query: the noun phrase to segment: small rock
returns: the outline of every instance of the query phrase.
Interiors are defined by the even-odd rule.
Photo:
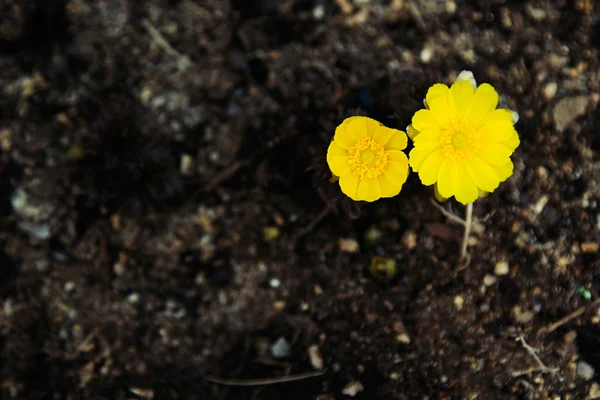
[[[360,381],[352,381],[346,385],[342,392],[343,395],[351,397],[355,397],[358,393],[363,391],[364,387]]]
[[[133,304],[137,304],[139,301],[140,297],[138,293],[134,292],[133,292],[127,296],[128,303],[129,302]]]
[[[505,261],[501,261],[497,263],[496,263],[494,271],[497,276],[503,276],[508,274],[509,272],[509,264]]]
[[[593,378],[595,371],[593,367],[591,365],[584,361],[579,361],[577,365],[577,375],[585,380],[589,380]]]
[[[357,253],[360,249],[358,242],[354,239],[350,238],[341,238],[338,240],[338,244],[340,251],[350,253]]]
[[[409,249],[414,249],[417,245],[417,236],[415,232],[411,230],[407,230],[404,234],[402,238],[402,243]]]
[[[526,7],[526,11],[529,17],[534,20],[539,22],[545,20],[547,15],[546,11],[540,8],[536,8],[532,6],[528,6],[530,7]]]
[[[596,242],[585,242],[580,245],[582,253],[597,253],[600,247],[600,244]]]
[[[321,20],[325,15],[325,8],[323,4],[319,4],[313,8],[313,17],[317,20]]]
[[[314,345],[313,345],[309,347],[308,352],[309,357],[312,367],[316,370],[322,370],[324,367],[324,363],[319,350],[318,346]]]
[[[398,335],[397,334],[396,339],[397,341],[404,344],[410,344],[411,342],[411,340],[407,333],[402,333]]]
[[[452,0],[446,0],[445,4],[446,12],[449,14],[454,14],[456,11],[457,7],[456,3]]]
[[[384,234],[380,229],[373,225],[365,232],[365,240],[368,242],[372,244],[376,244],[378,242],[383,238]]]
[[[269,285],[272,288],[279,288],[281,283],[279,279],[275,278],[271,279],[270,278]]]
[[[589,399],[596,399],[600,398],[600,387],[597,383],[593,382],[590,388],[590,390],[588,396]]]
[[[281,337],[270,347],[271,355],[277,359],[281,359],[289,357],[291,353],[291,347],[285,338]]]
[[[523,311],[521,307],[519,306],[514,306],[512,312],[513,312],[513,316],[516,321],[523,324],[528,323],[532,320],[535,314],[533,311]]]
[[[187,154],[182,154],[180,162],[180,170],[181,174],[185,176],[188,176],[192,175],[193,171],[193,159],[191,155]]]
[[[263,240],[266,242],[271,242],[277,239],[280,235],[280,229],[276,226],[268,226],[263,228]]]
[[[454,298],[454,303],[458,311],[462,310],[464,303],[464,298],[461,296],[459,295]]]
[[[495,276],[488,274],[487,273],[484,277],[483,282],[485,286],[491,286],[495,284],[497,280]]]
[[[543,91],[544,97],[548,100],[550,100],[554,98],[557,92],[558,86],[559,85],[555,82],[549,82],[544,86]]]
[[[128,389],[134,394],[139,397],[146,399],[153,399],[154,397],[154,392],[152,389],[142,388],[132,387]]]
[[[556,131],[562,132],[574,121],[579,117],[585,115],[589,100],[589,96],[575,96],[573,97],[562,98],[554,107],[553,114]]]
[[[420,54],[420,61],[425,64],[429,64],[432,60],[434,56],[434,49],[430,46],[426,45],[423,49]]]
[[[75,282],[69,281],[65,283],[64,287],[64,291],[68,293],[74,292],[76,288]]]

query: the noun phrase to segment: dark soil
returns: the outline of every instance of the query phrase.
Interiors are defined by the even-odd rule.
[[[586,399],[600,395],[594,371],[600,371],[600,135],[600,3],[590,0],[564,1],[243,0],[1,0],[0,5],[0,317],[0,391],[5,399],[305,399]],[[369,204],[352,203],[330,182],[324,154],[336,126],[347,115],[365,114],[403,130],[433,82],[451,82],[462,69],[472,70],[479,82],[491,82],[501,94],[501,103],[520,113],[521,145],[514,156],[515,174],[493,194],[475,204],[476,223],[470,247],[471,266],[457,270],[461,227],[451,223],[431,204],[432,193],[413,174],[398,197]],[[321,368],[324,373],[299,380],[250,386],[215,383],[220,379],[276,379],[314,372]],[[396,261],[388,275],[372,272],[371,263]],[[284,339],[290,354],[273,355],[272,346]],[[463,209],[451,201],[443,206],[461,216]]]

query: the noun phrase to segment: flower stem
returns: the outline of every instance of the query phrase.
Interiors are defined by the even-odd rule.
[[[465,260],[467,256],[467,250],[470,233],[472,226],[473,203],[469,203],[466,207],[466,211],[465,226],[464,233],[461,250],[460,259],[461,262]]]

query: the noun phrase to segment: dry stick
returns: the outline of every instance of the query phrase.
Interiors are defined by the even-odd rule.
[[[431,199],[431,202],[435,208],[436,208],[450,221],[458,224],[464,227],[466,223],[465,220],[464,220],[459,217],[448,211],[434,200],[435,199]]]
[[[541,360],[537,355],[534,349],[525,342],[524,336],[520,336],[516,338],[516,341],[520,341],[522,345],[527,351],[536,361],[538,363],[539,369],[542,373],[544,373],[548,372],[555,373],[559,371],[559,369],[557,368],[548,368]]]
[[[207,381],[229,386],[259,386],[290,382],[307,379],[324,375],[328,371],[324,370],[325,371],[318,371],[286,376],[277,378],[255,379],[223,379],[216,377],[210,376],[204,377]]]
[[[472,225],[473,203],[469,203],[466,207],[466,215],[465,226],[462,244],[460,256],[460,261],[462,262],[466,260],[467,254],[468,242]]]
[[[299,238],[309,233],[328,215],[330,211],[330,207],[326,206],[325,207],[308,225],[301,229],[298,233],[296,237]]]
[[[550,333],[562,326],[581,315],[589,308],[591,308],[600,304],[600,299],[599,299],[587,305],[581,307],[566,316],[555,322],[551,324],[546,327],[541,328],[538,333],[541,334]]]
[[[180,53],[169,44],[168,42],[154,26],[150,22],[148,19],[143,19],[142,24],[147,31],[150,35],[155,43],[164,51],[171,56],[177,59],[180,64],[180,66],[183,70],[189,67],[194,64],[187,56]]]

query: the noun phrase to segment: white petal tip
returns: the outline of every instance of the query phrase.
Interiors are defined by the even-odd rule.
[[[466,81],[470,83],[476,91],[477,85],[476,81],[472,72],[467,70],[462,70],[456,79],[456,82],[461,81]]]

